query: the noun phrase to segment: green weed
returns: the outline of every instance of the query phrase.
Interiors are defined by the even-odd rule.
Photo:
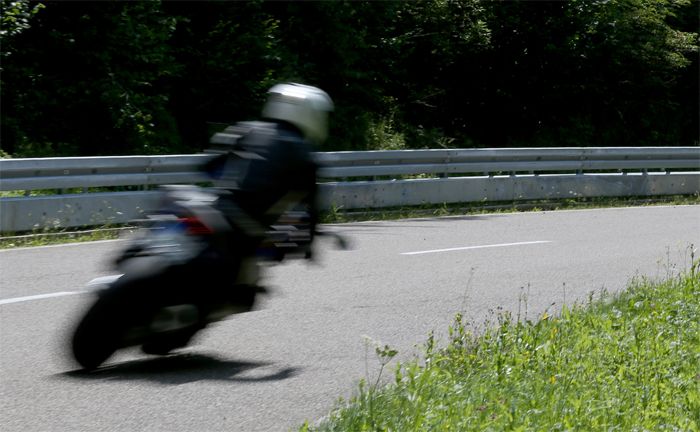
[[[545,313],[533,321],[501,312],[496,323],[480,334],[472,333],[459,315],[449,330],[449,340],[445,348],[437,349],[431,336],[428,342],[422,364],[417,360],[397,365],[393,382],[384,387],[361,385],[358,395],[345,406],[337,409],[323,422],[317,426],[304,425],[301,430],[328,431],[490,431],[580,430],[593,431],[700,431],[700,281],[697,274],[700,263],[693,255],[693,263],[689,272],[661,281],[639,279],[631,283],[627,291],[612,298],[589,299],[588,304],[565,305],[557,316]]]
[[[45,246],[49,245],[82,242],[117,239],[124,234],[132,231],[137,228],[131,226],[114,228],[105,226],[95,229],[72,231],[68,231],[64,229],[52,230],[51,229],[39,230],[29,234],[17,235],[6,235],[0,237],[0,249],[5,249],[23,247]]]

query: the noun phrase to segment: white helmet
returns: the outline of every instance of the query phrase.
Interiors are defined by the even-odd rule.
[[[327,93],[316,87],[293,83],[287,83],[274,85],[268,92],[268,98],[261,114],[266,118],[287,121],[300,129],[306,138],[319,144],[327,138],[328,132],[328,112],[332,111],[334,107],[331,99]]]

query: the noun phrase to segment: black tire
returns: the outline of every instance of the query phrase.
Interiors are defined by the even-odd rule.
[[[90,308],[77,326],[72,338],[72,353],[78,364],[86,370],[92,370],[97,368],[102,364],[120,347],[119,314],[116,313],[118,305],[113,304],[110,298],[100,297]]]
[[[191,339],[203,326],[198,325],[168,334],[158,336],[147,342],[142,345],[142,351],[147,354],[154,355],[167,355],[173,350],[184,347],[189,343]]]

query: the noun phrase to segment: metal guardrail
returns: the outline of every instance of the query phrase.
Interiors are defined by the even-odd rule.
[[[700,193],[700,147],[576,148],[409,150],[315,153],[320,166],[321,206],[347,209],[479,201],[500,201],[603,196],[645,196]],[[23,231],[46,227],[65,227],[127,222],[152,207],[157,193],[145,189],[161,184],[206,182],[210,179],[197,169],[211,154],[191,155],[12,159],[0,160],[0,192],[21,191],[17,196],[0,198],[0,232]],[[110,188],[139,186],[139,191],[104,191],[90,193],[89,188]],[[31,196],[36,190],[59,190],[63,194]]]
[[[0,160],[0,191],[13,191],[18,190],[27,191],[49,189],[88,188],[144,185],[142,186],[176,183],[193,183],[207,180],[206,174],[198,172],[198,166],[212,155],[175,155],[173,156],[128,156],[14,159]]]
[[[680,168],[697,169],[700,165],[700,147],[610,148],[590,147],[592,148],[557,148],[414,150],[348,152],[320,153],[318,160],[325,167],[320,174],[327,178],[370,176],[427,174],[452,175],[456,174],[506,172],[545,172],[558,171],[587,172],[599,170],[652,169],[676,169]]]

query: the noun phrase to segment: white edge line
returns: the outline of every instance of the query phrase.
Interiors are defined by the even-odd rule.
[[[84,291],[68,291],[64,292],[60,292],[45,294],[30,296],[13,298],[0,300],[0,305],[29,301],[49,298],[80,294],[84,293]]]
[[[401,253],[401,255],[415,255],[446,252],[455,251],[477,249],[490,248],[503,247],[525,245],[538,244],[551,243],[551,241],[530,241],[528,242],[521,242],[511,243],[495,244],[487,245],[471,246],[451,248],[444,249],[428,250],[423,251],[407,252]]]

